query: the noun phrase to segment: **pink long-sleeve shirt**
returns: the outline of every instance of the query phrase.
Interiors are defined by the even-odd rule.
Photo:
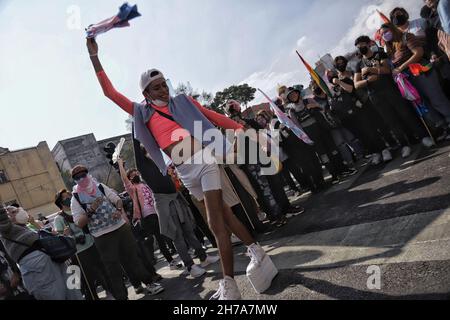
[[[175,143],[182,140],[190,135],[190,133],[179,125],[179,124],[168,119],[155,112],[147,124],[147,127],[153,135],[160,148],[163,150]],[[131,101],[115,89],[104,71],[97,72],[98,79],[105,95],[130,115],[134,115],[134,107],[132,101]],[[225,129],[232,129],[234,130],[243,129],[243,126],[223,115],[217,113],[204,107],[194,99],[190,98],[194,105],[201,111],[204,116],[214,124]],[[152,104],[152,107],[171,116],[168,106],[162,107],[156,106]],[[172,135],[176,129],[177,131],[177,139],[172,139]]]

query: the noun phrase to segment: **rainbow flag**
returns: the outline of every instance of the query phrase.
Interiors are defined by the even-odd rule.
[[[432,63],[426,64],[428,65],[424,65],[417,63],[415,64],[410,64],[409,67],[410,72],[416,77],[428,72],[432,69]]]
[[[378,15],[379,13],[381,20],[382,18],[383,24],[387,23],[391,23],[390,19],[387,16],[377,9]]]
[[[327,96],[331,97],[333,96],[327,84],[326,83],[314,69],[307,63],[299,53],[297,50],[296,52],[300,59],[303,63],[313,79],[321,89],[325,92]]]

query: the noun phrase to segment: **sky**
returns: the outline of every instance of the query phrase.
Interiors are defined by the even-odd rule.
[[[343,54],[353,49],[354,39],[362,34],[372,35],[381,23],[375,11],[376,7],[387,14],[396,6],[404,6],[413,18],[418,16],[423,0],[279,0],[129,0],[130,4],[137,4],[142,16],[131,21],[131,27],[113,30],[97,37],[99,56],[108,75],[116,88],[133,101],[142,101],[139,89],[139,76],[147,69],[158,68],[176,85],[181,82],[190,82],[194,89],[215,93],[231,85],[245,83],[265,91],[274,98],[278,84],[290,85],[307,83],[308,75],[294,52],[298,49],[312,65],[321,56],[329,52],[333,55]],[[34,146],[46,140],[51,150],[57,141],[93,132],[98,140],[126,133],[126,114],[103,95],[90,62],[85,45],[85,27],[116,14],[124,0],[58,0],[26,1],[0,0],[0,129],[0,146],[12,150]],[[256,93],[254,103],[263,102],[263,98]]]

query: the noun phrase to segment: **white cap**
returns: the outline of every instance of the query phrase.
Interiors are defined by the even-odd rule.
[[[152,69],[145,72],[141,75],[140,82],[140,88],[143,93],[148,86],[148,85],[155,80],[160,79],[165,79],[164,76],[159,70],[155,69]]]

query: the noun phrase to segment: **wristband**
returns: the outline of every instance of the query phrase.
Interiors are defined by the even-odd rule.
[[[90,57],[98,56],[98,52],[97,54],[90,54]]]

